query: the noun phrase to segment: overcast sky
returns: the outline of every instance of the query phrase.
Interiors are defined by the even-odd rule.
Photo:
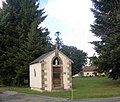
[[[42,9],[44,6],[46,13],[48,16],[42,24],[42,26],[46,27],[49,29],[51,38],[53,39],[53,43],[54,42],[55,36],[55,32],[59,31],[60,33],[61,31],[61,36],[60,36],[62,39],[64,44],[67,45],[74,46],[83,51],[88,53],[88,56],[92,56],[95,51],[93,49],[93,45],[92,45],[87,42],[90,42],[94,40],[98,40],[97,38],[93,36],[93,34],[89,31],[90,29],[90,24],[92,24],[94,20],[94,18],[92,13],[90,10],[91,6],[92,8],[92,4],[91,0],[41,0],[41,2],[40,4]],[[0,5],[1,7],[1,3],[0,1]],[[3,0],[0,0],[1,1]]]
[[[48,16],[45,20],[42,25],[48,27],[51,33],[50,35],[53,39],[54,42],[55,36],[55,32],[57,31],[61,32],[61,36],[60,36],[62,39],[64,44],[69,45],[75,46],[79,49],[84,51],[88,53],[88,56],[92,56],[93,55],[95,51],[93,49],[93,44],[92,46],[89,42],[93,41],[94,40],[99,40],[98,38],[94,37],[92,33],[90,31],[90,24],[93,24],[94,19],[93,14],[90,10],[91,7],[92,9],[92,4],[91,0],[45,0],[45,2],[41,2],[41,6],[43,4],[45,6],[46,14],[48,14]]]
[[[2,2],[1,1],[3,0],[0,0],[0,8],[2,6]]]

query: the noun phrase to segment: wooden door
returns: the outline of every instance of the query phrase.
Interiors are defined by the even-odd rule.
[[[53,88],[60,88],[61,86],[61,80],[62,82],[61,77],[61,68],[59,67],[53,67]]]

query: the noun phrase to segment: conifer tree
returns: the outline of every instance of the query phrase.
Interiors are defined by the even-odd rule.
[[[60,35],[61,33],[59,31],[55,33],[56,39],[55,40],[59,50],[60,48],[61,50],[63,43],[61,38],[60,40]]]
[[[50,39],[48,35],[49,35],[49,31],[45,28],[39,27],[46,17],[46,15],[44,15],[44,9],[38,9],[39,4],[38,1],[39,0],[6,0],[6,3],[3,3],[3,7],[0,13],[0,27],[1,25],[0,32],[0,39],[1,37],[0,44],[0,50],[1,54],[0,59],[0,68],[1,66],[0,75],[1,79],[0,79],[2,84],[10,85],[12,84],[23,85],[25,82],[26,80],[28,83],[28,77],[29,73],[28,66],[32,60],[36,58],[42,54],[48,51],[49,51],[48,48],[50,49],[51,47]]]
[[[93,58],[94,60],[94,64],[96,64],[101,72],[105,72],[108,73],[109,77],[114,79],[118,79],[120,76],[120,42],[120,0],[92,0],[94,7],[92,10],[93,14],[94,14],[95,20],[93,25],[91,25],[92,30],[91,30],[95,35],[101,39],[100,41],[94,41],[91,43],[95,45],[95,49],[98,54],[98,56]]]

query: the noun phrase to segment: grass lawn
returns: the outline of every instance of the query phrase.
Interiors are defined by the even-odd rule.
[[[73,97],[76,98],[92,98],[107,97],[111,97],[120,96],[120,80],[117,80],[117,81],[109,79],[105,77],[97,78],[99,77],[76,77],[78,78],[73,78]],[[3,89],[12,90],[23,93],[35,94],[49,96],[60,97],[67,98],[71,98],[72,91],[58,92],[44,92],[42,93],[30,90],[30,88],[25,88],[9,87],[2,87],[1,89],[0,87],[1,91]]]
[[[109,79],[105,77],[97,78],[99,77],[91,77],[87,78],[75,78],[73,81],[74,97],[75,98],[94,98],[105,97],[109,97],[120,96],[120,80],[117,80],[117,81]]]

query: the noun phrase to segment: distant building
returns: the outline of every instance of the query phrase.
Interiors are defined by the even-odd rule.
[[[77,77],[81,75],[78,74],[76,74],[71,77]]]
[[[83,76],[96,76],[97,74],[96,70],[96,66],[85,66],[83,69]]]
[[[30,68],[30,86],[32,90],[43,91],[47,91],[64,90],[68,90],[72,88],[72,80],[71,67],[71,63],[74,62],[70,59],[60,51],[57,49],[48,53],[44,54],[36,59],[32,62],[31,61]]]

